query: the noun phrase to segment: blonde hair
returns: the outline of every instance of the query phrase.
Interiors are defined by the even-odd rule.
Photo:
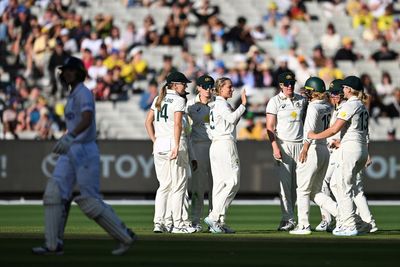
[[[350,87],[349,86],[351,94],[355,96],[365,104],[368,102],[368,95],[363,92],[364,91],[359,91],[354,89]]]
[[[224,86],[227,81],[228,81],[232,82],[230,78],[224,77],[220,77],[222,78],[218,78],[215,83],[215,93],[218,97],[219,96],[221,92],[221,88]]]
[[[155,106],[160,113],[161,110],[161,103],[165,97],[166,96],[166,92],[168,85],[169,84],[165,84],[162,88],[160,92],[156,101]]]
[[[322,100],[328,100],[328,97],[326,92],[320,93],[322,92],[312,92],[311,97],[311,99]]]

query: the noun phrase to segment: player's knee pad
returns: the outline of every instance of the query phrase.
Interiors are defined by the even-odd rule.
[[[57,183],[54,179],[49,179],[47,183],[45,191],[43,197],[43,201],[44,205],[58,205],[62,204],[62,199],[58,184]]]
[[[79,207],[89,218],[94,219],[101,215],[105,208],[104,204],[100,201],[97,199],[90,197],[88,197],[78,196],[75,200]]]

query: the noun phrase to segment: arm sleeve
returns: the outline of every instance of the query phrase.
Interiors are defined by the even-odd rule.
[[[306,142],[311,143],[311,141],[312,139],[307,138],[308,134],[308,132],[312,131],[315,132],[318,115],[317,110],[311,105],[309,105],[307,109],[307,113],[304,124],[304,137],[303,142]]]
[[[155,111],[157,110],[155,105],[158,98],[158,96],[156,96],[153,101],[151,107],[152,110]]]
[[[236,110],[232,112],[227,105],[221,109],[221,117],[226,121],[229,123],[234,124],[237,122],[245,111],[246,110],[245,106],[241,104]]]
[[[351,106],[345,104],[347,104],[346,102],[338,111],[338,113],[337,118],[340,119],[347,121],[349,121],[352,117],[354,113],[354,109],[351,108]]]
[[[174,106],[174,112],[185,112],[186,106],[185,100],[182,98],[178,98],[175,105]]]

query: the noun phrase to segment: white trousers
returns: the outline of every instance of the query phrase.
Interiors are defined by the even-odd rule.
[[[182,227],[182,213],[185,194],[187,189],[188,171],[189,162],[187,148],[186,140],[181,140],[177,159],[170,160],[170,153],[154,153],[154,160],[157,179],[159,183],[159,187],[156,193],[154,223],[166,223],[172,216],[172,222],[175,227]]]
[[[278,162],[278,173],[280,181],[280,197],[282,217],[282,221],[294,220],[294,212],[296,197],[296,171],[297,163],[303,144],[300,142],[287,142],[278,140],[278,144],[280,149],[282,158],[282,162]]]
[[[334,171],[338,173],[336,177],[338,190],[338,205],[340,212],[339,217],[343,227],[355,227],[356,221],[356,213],[354,197],[356,184],[357,184],[357,176],[365,166],[368,155],[367,146],[356,142],[348,141],[342,144],[338,151],[338,168]]]
[[[198,166],[197,170],[192,172],[191,185],[192,198],[191,199],[191,216],[193,224],[199,224],[201,220],[203,212],[204,204],[204,193],[208,191],[209,206],[209,210],[212,210],[212,175],[210,159],[210,142],[193,142],[192,145],[197,161]]]
[[[213,207],[209,215],[209,218],[214,221],[219,221],[223,223],[225,220],[227,209],[228,209],[240,187],[240,163],[236,143],[232,140],[214,140],[210,147],[210,157],[213,182],[212,196],[213,200]]]
[[[310,204],[310,200],[312,200],[321,206],[324,206],[333,213],[337,214],[337,206],[334,201],[321,192],[323,180],[329,163],[329,152],[326,145],[322,144],[312,144],[309,148],[306,162],[297,164],[297,194],[298,216],[298,224],[306,227],[310,225],[309,220]]]

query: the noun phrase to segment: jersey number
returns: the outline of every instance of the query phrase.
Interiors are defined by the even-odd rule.
[[[323,125],[323,129],[326,130],[329,126],[330,121],[331,117],[331,114],[326,114],[322,117]]]
[[[214,124],[213,126],[214,122],[214,118],[213,111],[211,111],[210,114],[210,129],[214,130],[215,128]]]
[[[369,115],[367,111],[365,111],[360,114],[360,122],[361,120],[360,126],[360,130],[366,130],[368,129],[368,125]]]
[[[167,112],[168,104],[164,104],[161,108],[161,111],[158,111],[157,109],[157,121],[161,120],[160,119],[160,117],[165,119],[165,122],[167,122],[168,117]]]

